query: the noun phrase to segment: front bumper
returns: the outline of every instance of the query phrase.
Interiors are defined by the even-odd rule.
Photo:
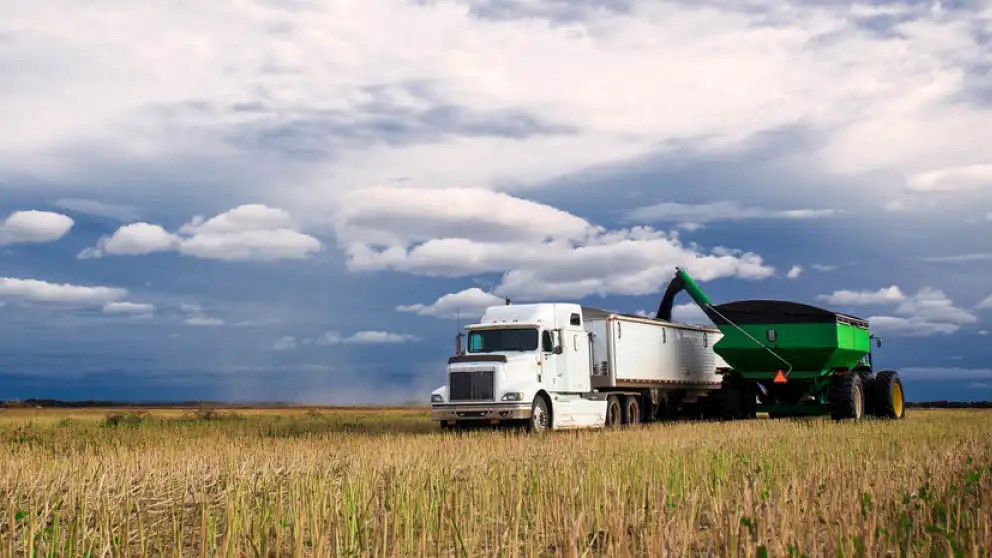
[[[464,421],[477,420],[482,421],[505,420],[525,420],[531,418],[531,403],[495,403],[473,404],[445,403],[443,404],[432,404],[431,417],[432,421]]]

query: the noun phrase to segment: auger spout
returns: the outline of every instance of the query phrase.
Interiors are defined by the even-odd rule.
[[[670,283],[660,304],[655,318],[670,321],[671,321],[675,297],[682,291],[686,291],[697,305],[709,316],[711,313],[712,303],[708,296],[703,292],[690,275],[680,268],[676,268],[676,272],[675,276]]]

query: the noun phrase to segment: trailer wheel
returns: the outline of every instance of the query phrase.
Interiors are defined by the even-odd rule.
[[[619,398],[615,395],[610,395],[607,399],[606,428],[618,428],[623,422],[623,412]]]
[[[875,416],[890,419],[902,419],[905,415],[903,386],[897,372],[888,370],[878,373],[873,383],[873,388],[871,392]]]
[[[640,409],[639,396],[633,395],[628,395],[624,397],[623,418],[623,424],[629,426],[633,426],[640,423],[641,415]]]
[[[544,397],[538,395],[534,400],[532,407],[532,415],[528,423],[528,431],[535,433],[541,433],[549,430],[551,425],[549,412],[547,403]]]
[[[866,398],[861,376],[857,372],[849,373],[845,372],[831,375],[828,394],[828,402],[831,415],[834,420],[851,419],[860,420],[864,417],[865,403]]]

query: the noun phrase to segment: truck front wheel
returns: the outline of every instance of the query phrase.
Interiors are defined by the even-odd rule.
[[[529,431],[536,433],[541,433],[550,429],[551,424],[550,419],[550,415],[545,398],[539,395],[534,400],[532,407],[532,414],[528,424]]]

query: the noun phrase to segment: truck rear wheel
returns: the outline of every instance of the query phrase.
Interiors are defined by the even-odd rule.
[[[640,423],[641,416],[639,396],[633,395],[628,395],[624,397],[623,416],[623,424],[629,426],[633,426]]]
[[[541,433],[549,430],[551,426],[549,410],[545,398],[539,395],[534,400],[532,407],[532,414],[528,424],[528,431],[535,433]]]
[[[618,428],[623,422],[623,412],[619,398],[615,395],[610,395],[607,399],[606,426],[608,428]]]
[[[828,402],[832,418],[836,420],[849,419],[860,420],[864,417],[865,403],[866,398],[861,375],[856,372],[835,373],[830,379],[828,398]]]
[[[878,373],[874,380],[871,392],[871,398],[873,402],[873,410],[876,417],[891,419],[902,419],[905,412],[903,386],[897,372],[888,370]]]

